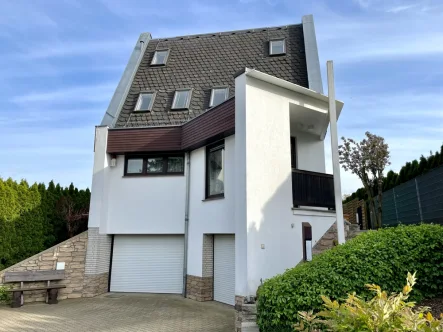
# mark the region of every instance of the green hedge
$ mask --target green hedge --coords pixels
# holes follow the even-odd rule
[[[0,271],[35,254],[67,239],[69,235],[67,231],[66,222],[59,212],[58,204],[62,197],[69,197],[74,203],[77,209],[89,207],[90,193],[89,189],[79,190],[71,184],[69,188],[62,188],[59,184],[55,185],[51,180],[47,188],[44,184],[34,184],[30,186],[25,180],[18,182],[11,179],[4,180],[0,178]],[[87,223],[82,221],[84,227],[78,231],[86,230]]]
[[[333,299],[344,299],[347,293],[355,292],[371,299],[371,295],[364,285],[371,283],[377,284],[384,290],[391,292],[397,292],[401,290],[408,271],[417,273],[418,281],[410,299],[417,300],[443,295],[443,227],[438,225],[423,225],[401,226],[373,231],[369,231],[343,245],[334,248],[315,257],[312,262],[302,263],[280,275],[265,281],[258,291],[258,323],[262,332],[275,331],[284,331],[298,320],[297,312],[312,310],[316,311],[322,308],[322,301],[319,295],[326,295]]]

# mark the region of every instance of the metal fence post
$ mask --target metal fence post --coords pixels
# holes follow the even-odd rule
[[[396,199],[395,188],[393,188],[394,205],[395,206],[396,218],[397,223],[399,223],[398,216],[398,212],[397,208]]]
[[[413,179],[415,180],[416,191],[418,203],[420,218],[421,223],[423,220],[422,210],[420,196],[419,189],[418,185],[417,178]]]

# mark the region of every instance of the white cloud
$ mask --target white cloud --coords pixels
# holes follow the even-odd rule
[[[419,5],[417,4],[412,4],[408,5],[401,5],[390,8],[386,10],[387,12],[392,13],[397,13],[409,10],[410,9],[416,8]]]

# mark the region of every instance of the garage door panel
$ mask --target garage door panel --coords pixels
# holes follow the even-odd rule
[[[115,235],[114,242],[111,281],[111,291],[120,292],[175,293],[182,293],[182,284],[184,240],[183,236],[167,235],[152,235],[147,236],[139,235]]]
[[[214,238],[214,300],[231,305],[235,305],[235,239],[234,235],[215,235]]]

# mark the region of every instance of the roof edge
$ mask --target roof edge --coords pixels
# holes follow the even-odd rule
[[[306,15],[302,17],[305,52],[309,86],[310,89],[323,94],[323,87],[322,82],[320,65],[319,58],[313,15]]]
[[[245,33],[252,32],[267,30],[275,30],[286,29],[290,27],[297,26],[301,26],[303,23],[298,23],[296,24],[290,24],[278,26],[266,27],[262,27],[246,29],[233,30],[208,33],[196,34],[188,35],[176,36],[157,38],[151,39],[154,41],[161,41],[181,39],[191,39],[199,37],[204,37],[219,36]]]
[[[148,31],[147,33],[142,33],[138,39],[133,50],[127,65],[124,71],[108,107],[103,117],[101,124],[103,126],[108,126],[112,129],[114,127],[127,96],[139,66],[141,62],[148,43],[152,39],[151,35]]]

